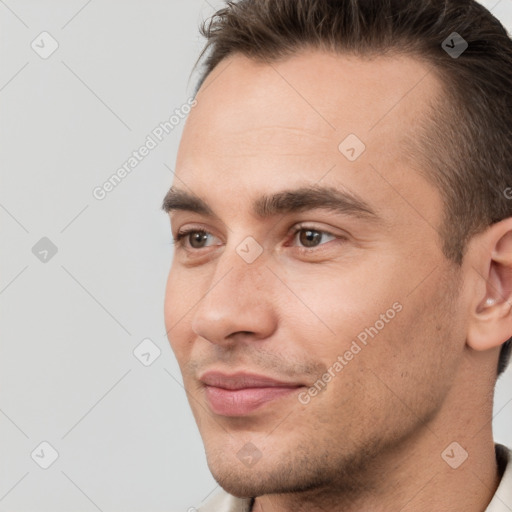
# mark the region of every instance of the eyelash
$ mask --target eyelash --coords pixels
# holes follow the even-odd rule
[[[334,234],[328,231],[319,229],[313,226],[303,225],[297,225],[292,233],[292,242],[299,232],[306,231],[313,231],[325,235],[331,236],[341,241],[348,239],[343,236]],[[193,233],[212,234],[202,229],[190,228],[178,232],[175,238],[173,238],[173,244],[181,247],[185,246],[186,237]],[[320,248],[328,242],[310,248],[306,247],[296,247],[294,248],[304,253],[309,253],[320,250]],[[198,248],[199,249],[191,248],[186,250],[195,251],[199,251],[208,247]]]

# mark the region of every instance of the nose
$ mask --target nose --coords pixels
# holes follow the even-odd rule
[[[210,274],[206,288],[193,314],[192,321],[192,330],[199,336],[217,345],[230,346],[242,340],[260,340],[268,337],[275,331],[277,323],[276,305],[273,300],[273,287],[275,279],[272,273],[266,268],[263,255],[256,262],[248,263],[233,250],[228,253],[227,246],[224,254],[218,259],[214,271]]]

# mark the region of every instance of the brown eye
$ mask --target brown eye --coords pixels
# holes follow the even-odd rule
[[[201,248],[204,246],[202,245],[207,239],[207,233],[198,231],[190,233],[189,238],[190,243],[191,247],[195,248],[196,249]]]
[[[297,231],[298,238],[299,244],[306,248],[313,248],[322,245],[322,241],[325,236],[331,237],[331,239],[335,239],[336,237],[327,232],[319,230],[307,228],[302,228]]]
[[[185,230],[177,234],[175,241],[178,245],[188,246],[193,249],[200,249],[208,246],[204,244],[208,241],[209,232],[208,234],[206,231],[198,230]]]
[[[301,244],[306,247],[313,247],[317,245],[321,240],[322,236],[320,232],[313,230],[302,230],[299,235],[299,239]]]

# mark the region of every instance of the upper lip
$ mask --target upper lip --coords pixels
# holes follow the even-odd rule
[[[209,386],[222,388],[231,390],[235,390],[247,388],[280,387],[287,387],[291,388],[303,386],[299,383],[279,381],[273,378],[262,375],[254,374],[243,372],[239,372],[231,374],[226,374],[216,371],[210,371],[203,374],[199,379],[200,381]]]

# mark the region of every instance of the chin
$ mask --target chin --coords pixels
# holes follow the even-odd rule
[[[226,456],[225,451],[216,451],[215,454],[208,454],[208,466],[216,482],[227,492],[239,498],[249,498],[273,494],[279,494],[305,492],[324,487],[329,479],[323,467],[313,467],[303,459],[295,460],[285,456],[271,459],[263,457],[253,467],[248,467],[236,458],[232,459]]]
[[[271,494],[278,492],[282,482],[277,482],[275,476],[276,470],[273,466],[272,461],[258,461],[253,467],[248,467],[236,458],[226,457],[226,453],[217,453],[217,455],[208,455],[208,466],[212,475],[218,484],[227,492],[239,498],[247,498]],[[279,470],[283,474],[290,474],[284,471]]]
[[[236,473],[232,470],[228,473],[221,471],[215,471],[210,468],[210,469],[215,480],[225,491],[234,496],[240,498],[249,498],[263,495],[268,492],[263,488],[265,487],[258,477],[258,475],[249,475],[241,473]]]

